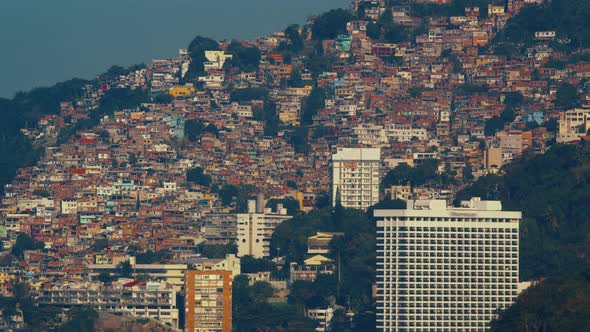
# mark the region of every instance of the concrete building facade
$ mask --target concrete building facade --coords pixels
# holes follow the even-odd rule
[[[164,324],[168,324],[174,328],[179,328],[179,311],[176,304],[176,291],[174,286],[168,283],[135,281],[131,279],[122,279],[107,286],[100,282],[83,282],[65,283],[48,288],[43,288],[40,292],[39,303],[68,309],[74,307],[89,306],[94,308],[98,311],[110,312],[116,315],[124,315],[154,319]]]
[[[332,155],[332,201],[334,206],[339,199],[343,207],[361,209],[365,209],[379,202],[380,159],[380,148],[343,148],[338,150],[337,153]]]
[[[257,258],[270,257],[270,241],[275,228],[284,221],[293,218],[287,214],[287,211],[282,204],[277,204],[277,211],[273,211],[269,208],[264,208],[262,204],[258,203],[254,200],[248,201],[248,213],[237,214],[238,242],[238,256],[241,257],[246,255],[250,255]]]
[[[478,197],[462,203],[460,208],[448,207],[444,200],[409,201],[407,210],[377,210],[373,213],[377,218],[377,326],[379,331],[455,331],[459,330],[482,331],[487,330],[498,309],[505,309],[514,302],[518,293],[519,265],[519,222],[522,216],[520,212],[503,211],[499,201],[481,201]]]
[[[232,328],[232,275],[231,271],[197,270],[187,270],[185,280],[185,331],[190,332],[230,332]]]

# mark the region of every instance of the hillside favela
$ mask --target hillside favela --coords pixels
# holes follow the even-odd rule
[[[284,30],[249,40],[215,40],[199,35],[180,46],[175,57],[127,67],[114,66],[92,79],[74,79],[0,99],[0,331],[158,331],[225,332],[520,331],[533,332],[590,331],[590,0],[353,0],[347,7],[314,14],[302,24],[284,25]]]

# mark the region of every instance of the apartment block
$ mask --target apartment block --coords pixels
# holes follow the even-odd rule
[[[584,136],[590,128],[590,109],[573,109],[560,113],[559,124],[559,129],[557,137],[557,143],[565,143],[579,140],[580,136]]]
[[[500,201],[482,201],[478,197],[461,203],[461,207],[448,207],[444,200],[409,201],[406,210],[377,210],[373,213],[377,219],[377,326],[379,331],[455,331],[459,330],[480,331],[487,330],[498,309],[505,309],[514,302],[518,294],[519,266],[519,222],[522,216],[521,212],[503,211]]]
[[[270,241],[275,228],[284,221],[293,218],[287,214],[287,211],[281,203],[277,205],[277,210],[273,211],[269,208],[265,208],[259,203],[257,207],[256,201],[250,200],[248,203],[248,213],[237,214],[238,234],[238,256],[241,257],[246,255],[250,255],[257,258],[270,257]]]
[[[231,271],[197,270],[187,270],[185,280],[185,331],[190,332],[230,332],[232,328],[232,275]]]
[[[121,279],[110,285],[104,285],[100,282],[67,282],[50,286],[46,288],[42,288],[40,292],[39,303],[64,308],[70,308],[84,306],[94,307],[97,311],[104,311],[119,315],[126,315],[154,319],[178,329],[179,317],[179,311],[176,304],[176,291],[174,286],[168,283],[135,281],[130,279]]]
[[[334,206],[339,198],[343,207],[361,209],[366,209],[379,201],[380,157],[380,148],[340,148],[337,153],[332,155],[332,201]]]

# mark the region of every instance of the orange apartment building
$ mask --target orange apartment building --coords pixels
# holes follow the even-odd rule
[[[232,271],[213,271],[187,270],[185,277],[185,331],[190,332],[230,332],[232,328]]]

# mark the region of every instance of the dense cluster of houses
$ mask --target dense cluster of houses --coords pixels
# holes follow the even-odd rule
[[[527,151],[542,154],[553,141],[568,142],[579,140],[590,128],[590,110],[584,108],[565,110],[555,103],[558,86],[565,81],[579,87],[590,74],[590,64],[577,63],[558,68],[547,66],[549,60],[567,57],[551,47],[556,32],[542,31],[535,33],[536,43],[520,58],[481,52],[519,9],[535,1],[509,0],[507,6],[489,5],[487,15],[480,15],[480,8],[466,8],[462,16],[427,18],[414,17],[409,5],[388,7],[385,0],[354,0],[352,8],[364,7],[364,17],[347,22],[347,33],[321,43],[323,53],[334,61],[329,71],[315,72],[301,55],[288,59],[276,47],[292,42],[284,32],[241,43],[262,51],[257,71],[227,70],[233,56],[225,51],[230,42],[220,42],[220,50],[205,51],[204,75],[192,82],[183,80],[190,67],[191,55],[183,49],[175,59],[155,60],[144,68],[88,85],[82,98],[74,102],[62,102],[60,113],[42,118],[35,129],[22,130],[29,138],[49,144],[42,159],[35,165],[20,169],[12,182],[4,187],[0,223],[0,237],[8,251],[22,232],[44,245],[44,249],[25,251],[23,259],[0,266],[0,288],[7,294],[11,280],[25,275],[44,297],[68,291],[85,292],[95,288],[107,293],[91,279],[86,286],[68,286],[72,280],[80,282],[89,276],[88,265],[109,264],[128,256],[130,247],[169,252],[175,260],[198,258],[200,244],[226,244],[241,240],[239,221],[249,216],[232,211],[237,202],[222,202],[220,185],[251,186],[268,198],[294,197],[302,210],[314,209],[314,197],[330,191],[330,156],[339,147],[381,148],[381,177],[400,164],[417,165],[427,159],[439,159],[439,171],[455,174],[457,187],[413,188],[402,186],[387,188],[380,195],[408,199],[414,194],[424,198],[447,198],[466,181],[463,172],[467,167],[474,177],[501,171],[502,166]],[[109,88],[140,89],[154,95],[169,95],[169,101],[145,102],[139,108],[118,110],[111,116],[105,116],[97,127],[80,131],[66,143],[56,144],[60,130],[88,118]],[[428,27],[412,40],[395,44],[370,39],[366,27],[384,14],[391,14],[393,22],[402,27]],[[320,271],[333,273],[333,262],[321,254],[327,254],[325,239],[334,235],[320,233],[309,242],[320,243],[304,265],[292,265],[291,278],[311,279]],[[520,93],[525,100],[514,107],[514,117],[496,132],[486,133],[486,122],[506,110],[506,97]],[[142,292],[149,290],[167,292],[166,299],[173,299],[176,291],[165,284],[126,281],[112,286]],[[322,105],[306,124],[302,120],[307,98],[317,89],[323,89]],[[277,135],[265,135],[265,118],[258,115],[273,103],[280,123]],[[246,88],[265,88],[269,98],[249,100],[232,100],[232,92]],[[265,211],[264,206],[249,212],[263,219],[287,220],[286,213]],[[209,128],[192,140],[187,137],[187,122],[196,120]],[[199,167],[212,185],[187,181],[187,171]],[[303,152],[294,148],[293,133],[304,126],[307,149]],[[313,37],[308,26],[298,30],[307,42]],[[269,257],[268,248],[260,248],[258,257]],[[166,321],[177,323],[178,311]],[[272,226],[262,240],[267,242],[272,234]],[[98,239],[106,244],[97,247]]]

